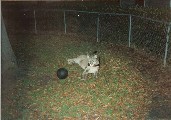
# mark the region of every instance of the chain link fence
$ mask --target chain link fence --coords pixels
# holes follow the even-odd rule
[[[115,44],[128,45],[128,40],[129,30],[128,26],[129,28],[129,22],[128,15],[116,14],[102,14],[100,17],[100,41],[104,41],[111,42]]]
[[[15,23],[12,23],[15,25],[15,29],[18,29],[18,26],[20,26],[20,30],[23,30],[29,32],[33,32],[37,34],[46,33],[53,33],[55,34],[60,32],[67,34],[77,34],[84,37],[88,40],[99,42],[103,41],[108,42],[119,45],[123,45],[135,48],[142,49],[158,58],[163,60],[164,67],[167,63],[171,63],[171,29],[171,23],[160,21],[155,20],[148,18],[127,14],[106,13],[94,12],[82,11],[70,10],[38,9],[32,10],[14,11],[17,15],[15,13]]]
[[[46,10],[40,9],[38,10],[34,10],[33,13],[34,11],[35,27],[35,33],[39,32],[42,33],[55,33],[59,32],[64,31],[64,27],[63,20],[64,19],[63,15],[64,15],[62,11],[54,10]]]
[[[153,19],[146,19],[142,17],[134,16],[132,18],[132,34],[131,32],[132,37],[131,39],[133,44],[132,45],[132,46],[140,48],[145,50],[146,52],[156,56],[158,58],[164,58],[167,53],[166,53],[169,49],[166,48],[166,46],[170,44],[170,43],[169,39],[167,42],[167,37],[169,36],[170,32],[168,30],[169,25],[164,22],[152,20]]]
[[[98,14],[93,14],[95,13],[90,14],[86,12],[80,11],[67,11],[63,12],[65,13],[65,19],[64,24],[66,25],[65,28],[66,29],[65,32],[68,33],[76,33],[80,35],[85,35],[87,36],[87,40],[92,40],[90,39],[94,40],[96,39],[97,29],[97,18]]]

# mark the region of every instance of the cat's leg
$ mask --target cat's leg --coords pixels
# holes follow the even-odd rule
[[[89,70],[88,66],[87,68],[85,68],[84,72],[82,74],[82,80],[86,80],[87,79],[87,75]]]
[[[86,71],[84,69],[84,71],[81,76],[81,80],[85,80]]]
[[[97,78],[98,78],[97,74],[98,74],[97,70],[94,74],[94,77]]]

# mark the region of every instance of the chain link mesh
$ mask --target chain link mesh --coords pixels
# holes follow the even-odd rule
[[[166,28],[165,24],[152,21],[145,19],[144,19],[137,17],[133,17],[132,20],[132,41],[133,45],[134,45],[139,48],[143,49],[147,52],[157,56],[158,57],[163,58],[165,53],[166,41]]]
[[[96,36],[97,30],[96,31],[97,25],[97,16],[99,15],[95,14],[92,14],[80,12],[72,12],[68,11],[70,12],[66,12],[66,27],[67,25],[66,29],[67,33],[76,33],[81,36],[81,35],[84,36],[86,35],[87,36],[86,39],[89,40],[96,40]]]
[[[40,32],[44,32],[55,33],[59,32],[64,31],[64,25],[63,21],[64,17],[63,18],[63,13],[62,11],[52,10],[36,10],[35,14],[37,26],[37,31]]]
[[[138,16],[132,16],[130,20],[130,14],[125,14],[103,13],[83,11],[66,10],[62,10],[48,9],[49,10],[41,9],[36,9],[34,10],[22,10],[14,11],[16,16],[11,18],[15,19],[15,23],[11,22],[11,24],[14,24],[15,30],[17,29],[22,31],[40,33],[63,33],[69,34],[69,33],[73,34],[73,33],[85,37],[82,37],[87,39],[85,40],[91,41],[112,42],[110,43],[128,46],[129,45],[132,47],[145,50],[146,52],[156,56],[156,57],[164,59],[166,52],[167,34],[171,37],[171,31],[167,33],[168,25],[163,22],[156,22],[155,20],[143,18]],[[171,41],[169,38],[168,44],[167,57],[167,61],[171,61]],[[7,27],[10,29],[11,25]],[[10,14],[13,14],[12,10]]]
[[[128,16],[116,15],[111,15],[107,14],[109,15],[101,15],[100,18],[100,39],[101,41],[112,42],[113,44],[117,44],[128,45]]]

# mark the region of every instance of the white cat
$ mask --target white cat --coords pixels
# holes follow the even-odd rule
[[[82,68],[84,69],[84,72],[82,74],[82,79],[86,79],[87,78],[87,74],[89,73],[93,73],[96,78],[97,78],[97,74],[99,69],[99,63],[100,65],[97,55],[95,55],[89,56],[88,54],[86,55],[81,55],[77,57],[72,59],[68,59],[67,62],[68,60],[68,64],[76,63],[77,64]],[[94,53],[96,53],[95,51]]]

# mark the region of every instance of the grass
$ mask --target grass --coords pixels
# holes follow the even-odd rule
[[[8,94],[10,101],[3,105],[2,114],[5,119],[51,119],[55,120],[62,119],[68,120],[87,119],[125,119],[145,119],[149,111],[151,100],[151,93],[153,89],[153,83],[150,83],[147,79],[142,76],[140,72],[129,65],[130,61],[121,55],[117,54],[113,51],[108,50],[105,43],[95,43],[86,41],[86,39],[80,39],[80,37],[76,35],[68,35],[59,34],[55,35],[35,35],[27,37],[28,41],[21,43],[26,47],[27,53],[23,53],[23,51],[18,51],[18,54],[19,59],[23,59],[27,64],[23,64],[19,67],[27,66],[26,74],[25,76],[19,77],[15,89]],[[67,59],[75,57],[82,54],[86,54],[88,52],[92,52],[96,49],[101,59],[101,65],[97,80],[90,75],[88,76],[88,80],[84,81],[80,79],[80,76],[83,71],[78,65],[67,65]],[[68,68],[69,76],[64,80],[59,80],[56,76],[57,69],[63,67]],[[22,52],[25,57],[19,57]]]

